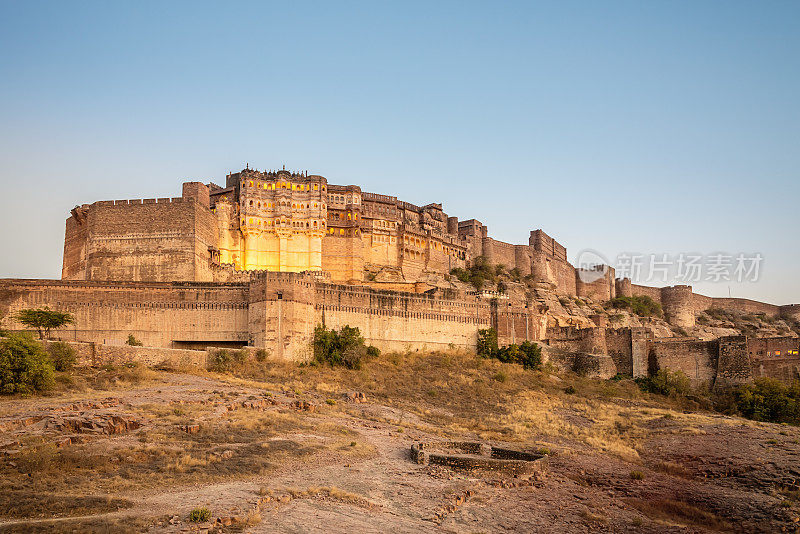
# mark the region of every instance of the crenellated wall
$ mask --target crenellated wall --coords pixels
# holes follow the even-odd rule
[[[311,343],[315,326],[322,324],[335,328],[347,325],[360,328],[368,342],[385,350],[410,350],[459,348],[474,349],[478,329],[487,328],[496,321],[489,303],[455,292],[430,291],[421,293],[382,290],[324,282],[309,274],[261,271],[248,273],[249,281],[244,283],[55,281],[51,280],[0,280],[0,327],[13,331],[26,329],[14,320],[15,313],[24,308],[48,307],[73,313],[76,323],[55,333],[63,340],[123,345],[130,334],[150,347],[201,348],[208,346],[250,346],[266,348],[277,359],[306,360],[311,357]],[[537,331],[532,325],[529,331],[533,336]]]
[[[184,280],[211,281],[209,249],[216,246],[218,239],[218,229],[215,216],[208,208],[192,199],[174,198],[103,201],[75,208],[66,224],[62,279],[77,280],[115,280],[148,281]]]
[[[112,344],[124,344],[130,333],[148,346],[176,348],[208,344],[241,346],[249,343],[247,306],[248,296],[248,284],[219,284],[188,282],[114,282],[0,279],[0,325],[7,330],[18,330],[26,328],[14,320],[14,314],[21,309],[46,307],[73,313],[76,323],[58,331],[58,336],[68,341],[83,341]]]

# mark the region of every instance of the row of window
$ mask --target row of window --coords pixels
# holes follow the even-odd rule
[[[333,220],[359,220],[359,216],[357,213],[347,212],[332,212],[328,212],[328,219]]]
[[[359,204],[360,200],[359,196],[353,196],[335,195],[333,194],[328,196],[330,201],[340,203],[351,202],[354,204]]]
[[[799,351],[795,349],[789,349],[785,351],[785,355],[790,356],[795,356],[800,355]],[[782,356],[782,350],[776,350],[774,351],[767,351],[765,356]],[[763,355],[765,351],[761,350],[757,350],[757,355]],[[753,355],[753,353],[751,350],[750,354]]]
[[[280,182],[274,183],[249,180],[244,184],[248,187],[268,190],[285,189],[296,191],[309,191],[313,190],[315,191],[319,190],[319,184],[296,184],[285,182]],[[323,194],[327,189],[323,184],[322,189]]]
[[[361,235],[359,229],[338,229],[338,233],[335,228],[329,228],[328,233],[330,235],[336,235],[349,237]]]
[[[326,225],[325,221],[321,221],[318,227],[318,221],[292,221],[285,219],[280,219],[276,220],[268,219],[264,220],[250,217],[246,219],[242,217],[241,222],[242,226],[247,225],[257,227],[284,227],[307,228],[324,228]]]
[[[266,202],[263,203],[263,208],[284,207],[289,207],[290,203],[289,201],[282,201],[278,203]],[[291,203],[291,209],[304,209],[312,207],[311,203],[306,204],[304,203]],[[262,203],[263,202],[258,201],[250,200],[248,206],[253,207],[262,208]],[[319,204],[315,202],[313,204],[313,208],[318,208]],[[322,210],[326,209],[326,205],[322,203]]]

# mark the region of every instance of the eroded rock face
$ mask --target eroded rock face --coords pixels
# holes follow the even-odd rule
[[[92,416],[60,417],[50,417],[45,424],[46,429],[54,430],[59,432],[82,433],[90,433],[110,435],[115,435],[125,433],[139,428],[142,426],[141,422],[131,418],[127,418],[117,415],[96,415]]]
[[[295,400],[291,406],[298,410],[311,412],[315,411],[316,406],[307,401],[301,400]]]
[[[363,392],[357,391],[350,392],[346,392],[344,396],[347,401],[355,403],[363,403],[367,402],[367,396]]]

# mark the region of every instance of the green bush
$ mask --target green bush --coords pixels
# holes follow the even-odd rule
[[[736,390],[734,394],[738,410],[746,417],[754,420],[781,423],[800,424],[800,382],[795,381],[791,386],[770,378],[763,377],[755,379],[753,383],[740,385]]]
[[[652,316],[661,317],[663,313],[661,305],[648,296],[639,296],[625,297],[619,296],[609,301],[610,306],[617,309],[627,309],[636,315],[649,317]]]
[[[460,281],[471,284],[476,290],[480,290],[483,286],[485,282],[498,283],[498,276],[506,273],[505,266],[501,265],[492,266],[483,256],[477,256],[472,260],[471,264],[467,269],[455,268],[450,271],[450,275],[455,275]]]
[[[497,331],[493,328],[478,330],[477,343],[477,352],[479,356],[486,358],[494,358],[506,363],[512,363],[521,364],[526,369],[537,369],[541,367],[542,360],[541,355],[541,349],[537,344],[526,341],[519,345],[514,344],[498,348]]]
[[[534,370],[540,368],[542,362],[541,353],[541,349],[538,344],[532,343],[526,340],[520,345],[513,344],[499,349],[496,357],[501,361],[507,363],[512,363],[521,364],[526,369]]]
[[[143,344],[141,341],[136,338],[133,334],[129,334],[127,339],[126,344],[130,346],[142,346]]]
[[[690,379],[681,371],[671,371],[668,369],[660,369],[653,376],[637,378],[635,381],[643,391],[669,396],[687,396],[691,391],[691,386]]]
[[[494,328],[487,329],[479,329],[477,336],[477,355],[488,358],[490,357],[494,357],[498,350],[498,345],[497,332]]]
[[[376,357],[381,353],[375,346],[365,346],[365,341],[358,328],[354,328],[346,325],[339,330],[329,330],[321,324],[315,328],[313,345],[315,361],[319,363],[327,363],[333,366],[340,365],[352,369],[359,369],[365,356]]]
[[[208,522],[211,518],[211,511],[206,507],[199,507],[192,510],[189,515],[189,521],[198,523],[199,522]]]
[[[265,349],[261,348],[263,349],[258,349],[255,354],[255,359],[260,363],[262,363],[266,361],[269,357],[269,352]]]
[[[233,358],[230,351],[226,349],[220,349],[209,352],[207,359],[207,370],[222,373],[231,371],[233,367]]]
[[[54,367],[42,345],[26,334],[12,334],[5,339],[0,340],[0,393],[8,394],[17,393],[27,394],[50,389],[54,383]]]
[[[62,342],[53,342],[48,345],[47,352],[53,365],[55,370],[61,372],[66,372],[71,370],[77,362],[76,352],[75,349],[66,343]]]

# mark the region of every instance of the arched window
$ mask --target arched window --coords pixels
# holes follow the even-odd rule
[[[253,202],[251,199],[249,202],[249,206],[253,206]]]

